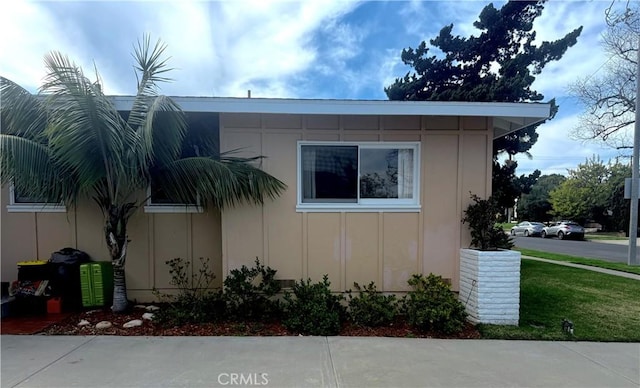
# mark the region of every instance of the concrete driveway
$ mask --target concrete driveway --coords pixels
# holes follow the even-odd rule
[[[311,387],[544,387],[638,387],[640,383],[640,344],[622,343],[556,342],[342,337],[191,337],[35,336],[1,336],[1,387],[205,387],[230,386]]]

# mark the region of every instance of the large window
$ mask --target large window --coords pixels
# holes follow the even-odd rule
[[[300,141],[298,145],[298,210],[317,210],[342,208],[355,209],[392,209],[414,211],[419,210],[419,143],[356,143],[342,142],[324,143]]]

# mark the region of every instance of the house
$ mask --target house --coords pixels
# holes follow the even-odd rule
[[[185,97],[174,97],[176,101],[201,130],[218,131],[221,150],[238,150],[243,155],[265,155],[261,167],[289,186],[282,196],[261,206],[245,205],[230,209],[202,211],[196,206],[170,203],[154,197],[130,222],[127,273],[128,297],[142,301],[153,299],[151,289],[168,289],[170,277],[164,261],[177,257],[187,258],[197,264],[199,256],[211,258],[218,287],[230,269],[253,264],[256,257],[278,271],[276,276],[281,280],[318,279],[327,273],[335,291],[348,289],[355,283],[375,282],[380,290],[391,292],[406,291],[408,278],[414,273],[436,273],[451,281],[454,291],[459,288],[459,248],[469,246],[469,233],[461,222],[471,192],[485,197],[491,193],[492,145],[494,139],[547,118],[551,112],[549,104],[449,102],[422,102]],[[69,246],[85,251],[96,260],[109,260],[102,230],[102,215],[91,200],[81,202],[74,210],[55,205],[32,204],[4,187],[1,195],[2,281],[15,280],[18,261],[48,258],[53,251]],[[132,97],[114,97],[117,108],[125,112],[132,104]]]

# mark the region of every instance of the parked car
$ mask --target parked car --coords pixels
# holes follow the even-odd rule
[[[511,232],[512,236],[522,235],[526,237],[533,236],[540,236],[545,225],[539,222],[534,222],[524,221],[512,227]]]
[[[558,221],[548,226],[543,229],[541,234],[542,238],[551,237],[555,236],[559,239],[571,238],[579,240],[583,240],[585,232],[584,228],[575,222],[569,221]]]

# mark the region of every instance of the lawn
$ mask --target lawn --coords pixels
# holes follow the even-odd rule
[[[621,236],[619,233],[615,232],[598,232],[594,233],[588,233],[585,235],[585,239],[590,240],[628,240],[628,237]]]
[[[530,256],[552,260],[568,262],[615,270],[636,274],[640,274],[640,266],[632,266],[622,263],[617,263],[594,259],[546,252],[521,248],[512,248],[519,251],[526,256]]]
[[[520,326],[478,325],[483,338],[547,340],[610,341],[618,341],[633,342],[640,341],[640,281],[574,268],[523,259],[521,270],[521,293]],[[574,324],[574,336],[564,333],[560,327],[564,318],[571,320]]]

